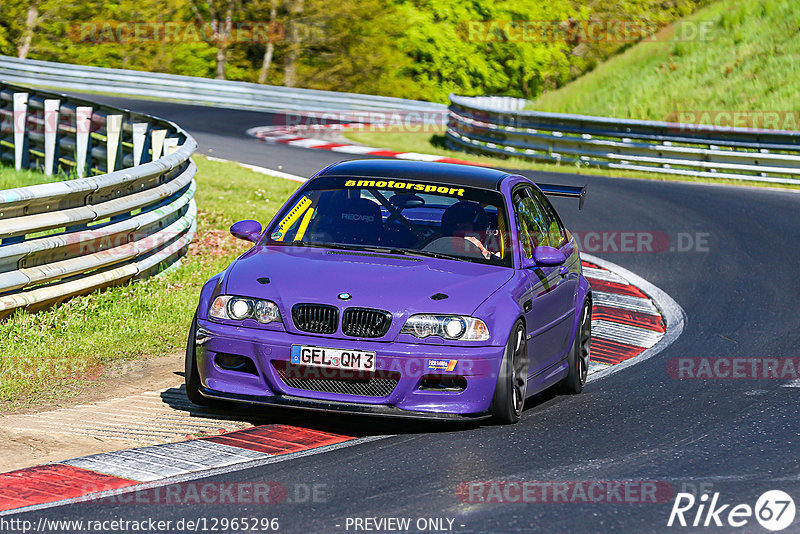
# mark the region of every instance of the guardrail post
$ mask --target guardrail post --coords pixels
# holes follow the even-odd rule
[[[28,142],[26,133],[27,129],[27,109],[28,93],[13,93],[13,125],[14,135],[15,167],[17,171],[23,168],[28,168],[29,163]]]
[[[146,123],[133,123],[132,126],[133,163],[134,167],[140,165],[146,158],[146,147],[148,124]]]
[[[168,131],[161,129],[157,130],[151,130],[151,139],[152,161],[155,161],[161,158],[162,153],[164,145],[164,141]]]
[[[60,99],[46,99],[44,102],[44,149],[45,153],[44,164],[44,172],[46,176],[52,176],[58,165],[58,147],[57,143],[59,120]]]
[[[83,178],[87,175],[86,170],[87,162],[91,165],[88,157],[90,146],[92,119],[93,111],[91,107],[85,107],[81,106],[76,108],[76,152],[75,156],[77,177]]]
[[[169,156],[178,149],[178,144],[179,140],[176,138],[168,138],[164,140],[164,155]]]
[[[107,172],[114,172],[117,168],[117,163],[120,150],[121,144],[122,123],[123,115],[106,115],[106,134],[107,140],[106,144],[107,154]]]

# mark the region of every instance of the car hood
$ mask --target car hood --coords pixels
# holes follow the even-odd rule
[[[233,295],[268,299],[277,302],[283,314],[288,314],[295,303],[322,303],[335,305],[344,308],[349,306],[379,308],[390,312],[398,318],[415,313],[427,313],[472,314],[480,304],[513,276],[513,269],[464,261],[325,249],[284,246],[263,247],[257,246],[235,261],[227,270],[225,293]],[[437,301],[430,298],[437,293],[444,293],[448,297]],[[347,300],[337,298],[343,292],[353,296]]]

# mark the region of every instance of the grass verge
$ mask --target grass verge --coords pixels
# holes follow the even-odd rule
[[[169,270],[156,277],[69,300],[62,306],[35,314],[18,312],[0,326],[0,411],[11,411],[76,395],[102,376],[105,370],[125,360],[162,356],[183,349],[200,288],[206,279],[225,268],[228,263],[247,248],[246,244],[231,237],[226,229],[235,221],[250,218],[267,223],[298,184],[247,170],[235,164],[210,161],[203,157],[196,157],[197,172],[198,233],[189,251],[178,268]]]
[[[800,3],[795,0],[719,0],[680,21],[660,37],[659,41],[640,43],[601,64],[593,71],[554,91],[544,93],[529,105],[530,109],[545,111],[640,119],[679,120],[681,111],[717,113],[717,120],[730,119],[730,112],[754,112],[751,118],[754,123],[743,126],[784,129],[800,129],[792,114],[784,115],[786,121],[768,122],[764,111],[796,111],[800,90],[798,75]]]
[[[18,171],[12,167],[0,166],[0,190],[60,181],[68,179],[68,177],[61,175],[47,176],[40,172],[28,170],[22,170]]]
[[[549,172],[561,172],[589,176],[608,176],[664,181],[698,182],[730,185],[768,187],[787,189],[800,189],[800,185],[767,183],[744,180],[703,178],[688,177],[646,172],[622,170],[564,164],[541,163],[515,157],[504,158],[471,154],[463,152],[450,150],[444,147],[444,129],[436,133],[426,132],[368,131],[350,130],[343,133],[346,138],[357,143],[378,148],[385,148],[401,152],[414,152],[444,156],[506,169],[516,169]]]

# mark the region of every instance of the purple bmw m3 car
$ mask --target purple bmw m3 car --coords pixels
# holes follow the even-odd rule
[[[582,273],[578,247],[546,196],[575,197],[582,205],[586,188],[537,184],[524,177],[488,168],[442,163],[373,159],[342,162],[323,169],[298,189],[264,230],[257,221],[243,220],[231,226],[231,234],[255,244],[202,287],[186,350],[185,384],[188,398],[196,404],[222,406],[229,402],[387,416],[455,420],[493,419],[510,424],[519,421],[526,398],[554,385],[566,393],[581,393],[587,378],[591,338],[591,290]]]

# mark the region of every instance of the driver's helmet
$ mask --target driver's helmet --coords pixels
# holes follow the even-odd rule
[[[456,236],[463,237],[467,235],[473,235],[485,233],[489,227],[489,218],[486,212],[478,202],[472,201],[459,201],[446,209],[442,217],[441,227],[443,236]]]

